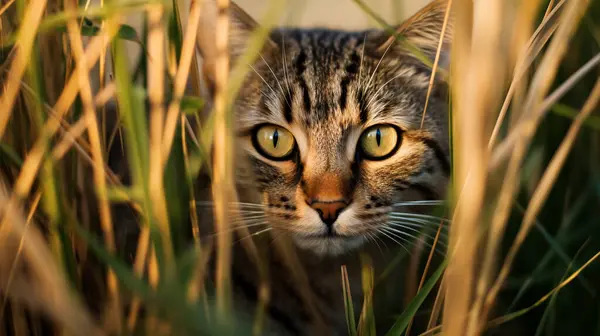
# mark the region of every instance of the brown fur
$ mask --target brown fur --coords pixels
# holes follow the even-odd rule
[[[417,233],[390,231],[390,213],[397,211],[416,213],[432,208],[420,206],[396,207],[397,202],[444,199],[449,173],[446,83],[440,79],[435,81],[425,117],[423,113],[431,70],[408,52],[405,46],[381,31],[350,32],[324,29],[281,28],[274,30],[249,74],[235,103],[235,127],[238,134],[236,160],[240,200],[255,206],[241,206],[241,214],[250,218],[259,213],[250,230],[256,233],[267,228],[271,234],[257,234],[255,241],[269,270],[270,298],[267,326],[274,334],[294,334],[311,335],[324,332],[321,328],[328,328],[328,334],[346,334],[340,267],[347,264],[357,312],[362,303],[359,252],[372,254],[376,272],[383,270],[393,252],[383,252],[379,244],[398,245]],[[397,31],[433,61],[446,9],[446,1],[435,1],[398,27]],[[254,147],[252,136],[259,126],[267,123],[283,127],[294,135],[297,147],[291,160],[275,161],[267,158]],[[358,140],[365,129],[376,124],[389,124],[399,129],[400,146],[391,156],[383,160],[367,160],[358,148]],[[252,309],[258,296],[259,274],[250,257],[236,244],[233,271],[235,301],[241,306]],[[214,24],[217,13],[213,0],[205,0],[198,42],[205,64],[205,76],[210,84],[214,62]],[[257,24],[234,4],[230,9],[230,54],[233,65],[245,48],[245,43]],[[296,256],[308,286],[313,295],[307,299],[301,295],[302,276],[289,266],[282,248],[289,248]],[[449,23],[442,50],[442,66],[446,66],[452,27]],[[340,215],[330,229],[319,217],[319,212],[336,213]],[[332,229],[339,237],[328,236]]]

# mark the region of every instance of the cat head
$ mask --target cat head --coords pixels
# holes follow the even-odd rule
[[[238,173],[248,172],[238,183],[257,192],[262,203],[259,207],[272,228],[289,233],[298,246],[321,255],[336,255],[355,249],[376,236],[402,241],[408,237],[398,225],[410,217],[401,215],[443,198],[450,173],[449,156],[446,75],[437,72],[430,93],[431,66],[440,45],[439,69],[447,69],[452,27],[450,19],[440,44],[440,36],[446,13],[447,1],[435,1],[395,28],[399,39],[384,31],[351,32],[325,29],[275,29],[270,34],[255,62],[248,65],[249,72],[235,102],[234,117],[238,153],[236,157]],[[213,81],[214,67],[218,52],[215,46],[215,24],[218,11],[213,0],[204,0],[197,43],[204,60],[204,74],[209,84]],[[229,9],[229,54],[233,65],[247,48],[251,35],[259,25],[233,3]]]

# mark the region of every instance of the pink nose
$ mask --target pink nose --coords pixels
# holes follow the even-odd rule
[[[329,227],[334,223],[343,209],[347,206],[346,202],[342,201],[313,201],[309,203],[311,207],[317,211],[322,221]]]

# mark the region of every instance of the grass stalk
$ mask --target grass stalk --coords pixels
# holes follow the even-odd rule
[[[7,77],[7,81],[14,84],[5,86],[5,90],[0,97],[0,138],[2,138],[8,124],[16,98],[19,92],[19,85],[15,85],[20,82],[27,68],[29,58],[34,46],[37,29],[41,21],[46,5],[46,0],[32,0],[23,16],[17,38],[18,43],[15,46],[16,52]]]
[[[524,155],[535,130],[535,126],[539,121],[539,115],[532,114],[532,111],[537,111],[538,107],[542,102],[544,96],[549,89],[559,66],[559,62],[566,51],[568,41],[575,32],[576,24],[581,19],[589,1],[570,1],[566,6],[560,25],[557,29],[556,35],[547,50],[537,71],[532,80],[529,92],[522,108],[522,122],[515,131],[520,137],[514,149],[504,177],[504,182],[499,192],[498,201],[492,223],[492,232],[503,232],[512,206],[516,189],[518,185],[518,173]],[[484,305],[484,313],[490,310],[505,277],[505,271],[501,271],[501,273],[487,292]]]
[[[162,151],[165,155],[169,153],[174,139],[180,112],[180,102],[183,97],[191,67],[196,64],[195,54],[196,48],[196,37],[200,19],[200,14],[202,1],[192,1],[190,9],[189,19],[183,39],[183,43],[181,53],[181,58],[178,65],[175,77],[173,98],[169,104],[165,122],[162,146]],[[168,157],[163,157],[165,163]]]
[[[422,115],[421,120],[420,128],[423,128],[425,117],[427,110],[431,94],[435,81],[436,76],[438,69],[439,64],[444,42],[447,38],[445,36],[449,21],[452,8],[452,0],[447,0],[447,7],[443,23],[441,29],[439,40],[433,64],[429,83],[426,96]]]
[[[455,3],[456,12],[452,59],[453,109],[453,154],[456,174],[453,184],[461,189],[455,195],[457,202],[450,230],[450,261],[446,275],[446,293],[444,302],[443,325],[443,332],[448,335],[474,335],[478,333],[475,323],[480,319],[479,313],[471,310],[471,304],[476,294],[475,287],[479,277],[473,265],[477,262],[482,230],[480,223],[484,215],[485,204],[484,199],[488,187],[487,170],[488,153],[485,145],[493,115],[489,112],[499,99],[502,87],[498,85],[506,75],[506,59],[501,57],[502,39],[502,21],[506,12],[504,1],[491,1],[473,4],[469,1],[460,1]]]
[[[84,111],[83,119],[87,127],[87,131],[90,142],[90,146],[93,162],[94,160],[93,178],[97,193],[101,227],[103,232],[106,251],[112,254],[116,252],[111,212],[107,194],[106,173],[104,167],[104,158],[101,137],[101,133],[96,114],[96,109],[92,92],[92,87],[88,75],[89,66],[88,61],[85,57],[81,36],[78,24],[74,19],[68,22],[68,28],[71,48],[78,70],[79,89]],[[109,302],[106,312],[106,328],[111,332],[117,332],[122,330],[121,321],[121,301],[119,291],[119,286],[116,275],[110,268],[107,272],[107,288],[109,295]]]
[[[156,223],[160,232],[163,251],[165,260],[162,267],[174,267],[174,252],[172,244],[171,233],[164,190],[164,172],[162,144],[162,137],[165,113],[163,103],[164,99],[165,49],[164,9],[162,5],[157,4],[151,6],[148,10],[148,19],[150,27],[148,38],[148,49],[153,58],[148,63],[148,91],[150,103],[150,138],[148,190]]]
[[[232,142],[233,136],[231,126],[231,112],[228,101],[227,92],[229,72],[229,53],[228,49],[229,29],[229,18],[227,14],[229,5],[229,0],[216,0],[218,14],[216,24],[216,46],[215,79],[214,112],[215,117],[214,126],[214,141],[213,182],[212,186],[215,208],[216,230],[218,234],[217,241],[216,292],[218,316],[222,319],[229,314],[230,304],[231,240],[231,234],[228,221],[228,205],[232,199],[233,187],[233,146]]]
[[[572,147],[578,133],[582,126],[583,122],[592,112],[597,106],[600,99],[600,80],[597,80],[596,84],[590,95],[584,105],[580,113],[574,121],[569,130],[561,145],[555,154],[543,175],[534,193],[526,210],[524,218],[516,238],[513,243],[503,264],[497,279],[490,291],[486,300],[486,304],[490,305],[490,300],[493,300],[497,294],[501,285],[506,277],[519,249],[535,222],[536,216],[539,212],[563,165]]]
[[[51,138],[60,127],[60,122],[70,107],[79,91],[78,78],[79,69],[75,69],[52,110],[55,118],[51,118],[45,123],[43,132],[45,136],[38,138],[34,144],[23,164],[22,168],[15,182],[14,191],[14,197],[24,198],[28,195],[44,157],[45,153],[45,138]],[[102,37],[106,34],[109,40],[116,33],[115,29],[110,28],[115,26],[107,23],[105,31],[91,41],[84,56],[88,61],[88,72],[100,56],[101,48],[105,48]]]
[[[437,231],[428,256],[426,264],[424,269],[416,292],[420,292],[422,288],[425,281],[426,276],[430,267],[433,257],[435,253],[438,241],[440,237],[444,223],[441,221]],[[413,321],[413,318],[411,318],[407,326],[406,335],[409,335]]]
[[[22,269],[13,274],[14,278],[12,288],[8,295],[30,309],[43,311],[54,319],[70,333],[84,333],[94,336],[101,336],[100,330],[94,323],[87,310],[74,296],[69,284],[49,249],[42,234],[35,225],[27,225],[25,217],[21,212],[19,202],[10,201],[14,199],[8,192],[3,178],[0,182],[0,213],[2,220],[0,224],[0,278],[0,290],[5,288],[8,272],[5,265],[13,265],[16,254],[14,242],[22,241],[21,252],[22,257],[21,262],[27,265],[28,274],[24,274]]]

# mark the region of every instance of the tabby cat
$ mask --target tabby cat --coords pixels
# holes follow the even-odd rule
[[[444,197],[450,172],[447,115],[447,82],[443,71],[437,73],[430,92],[431,65],[440,45],[439,68],[447,68],[453,21],[448,22],[444,36],[440,38],[447,7],[447,1],[434,1],[395,29],[405,40],[398,39],[384,31],[372,30],[355,32],[326,29],[277,28],[272,31],[244,83],[235,102],[236,166],[240,213],[247,219],[242,225],[251,231],[263,264],[268,271],[269,298],[264,329],[266,333],[280,335],[347,335],[340,266],[346,265],[355,309],[359,314],[364,294],[361,288],[360,253],[370,254],[377,275],[397,251],[386,247],[404,245],[417,235],[428,211]],[[232,276],[235,305],[252,316],[258,300],[265,293],[260,290],[261,278],[254,260],[242,244],[235,243]],[[204,61],[204,76],[210,88],[214,82],[214,65],[218,54],[215,45],[215,24],[219,11],[214,1],[204,0],[197,44]],[[233,66],[246,49],[249,38],[258,25],[234,3],[228,9],[230,23],[229,46],[230,58]],[[415,46],[426,60],[414,53]],[[289,260],[297,263],[290,267]]]

